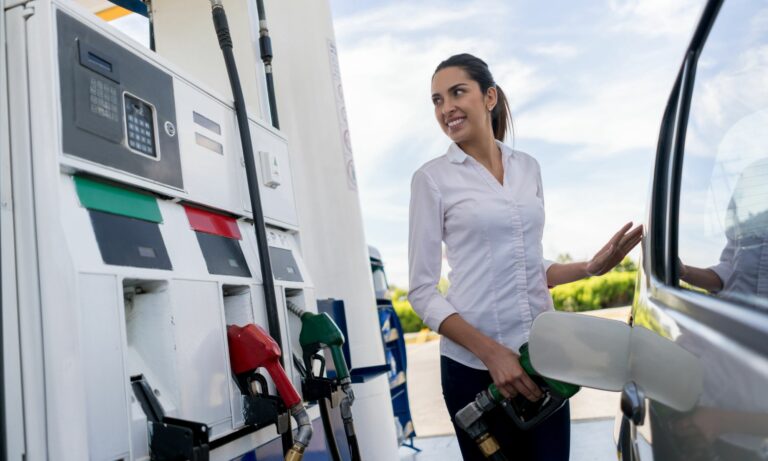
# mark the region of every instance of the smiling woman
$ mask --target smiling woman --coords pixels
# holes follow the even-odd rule
[[[443,392],[449,413],[453,416],[493,382],[506,398],[520,395],[532,401],[542,398],[542,391],[520,366],[517,350],[527,342],[533,320],[541,313],[554,309],[548,287],[608,272],[641,240],[642,227],[629,231],[631,223],[624,226],[590,261],[562,264],[545,261],[541,242],[544,224],[543,190],[539,165],[533,157],[502,144],[511,120],[505,95],[497,85],[485,62],[469,54],[460,54],[443,61],[433,74],[431,91],[435,117],[443,132],[453,141],[446,154],[428,162],[415,173],[412,180],[409,231],[410,301],[414,309],[428,326],[441,334],[441,368]],[[485,417],[499,446],[494,446],[494,456],[531,460],[567,460],[569,455],[569,411],[567,405],[543,423],[526,431],[517,430],[500,410]],[[457,436],[464,460],[480,460],[489,455],[487,443],[478,446],[462,430],[456,429]],[[442,243],[446,248],[450,287],[445,298],[437,290],[441,270]]]

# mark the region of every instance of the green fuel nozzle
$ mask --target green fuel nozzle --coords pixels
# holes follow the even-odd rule
[[[458,425],[474,438],[485,455],[489,458],[496,453],[486,449],[480,444],[488,444],[487,439],[488,430],[483,420],[484,414],[500,405],[518,428],[525,430],[529,429],[541,423],[564,406],[568,399],[574,395],[580,390],[579,386],[543,377],[535,370],[531,362],[528,343],[521,345],[519,362],[525,371],[543,392],[543,397],[535,402],[530,401],[521,394],[509,399],[505,399],[495,384],[490,384],[488,388],[478,394],[475,400],[458,412],[454,419]]]
[[[324,347],[328,348],[331,352],[332,359],[336,370],[336,374],[340,382],[344,383],[349,381],[350,375],[346,361],[343,354],[342,347],[345,341],[344,335],[330,316],[326,313],[317,314],[303,310],[289,300],[287,304],[289,310],[300,318],[302,324],[299,341],[303,351],[305,363],[308,369],[311,369],[311,357]]]
[[[559,381],[541,376],[534,368],[531,361],[528,343],[524,343],[520,348],[520,356],[519,360],[520,364],[528,375],[534,380],[539,387],[543,387],[542,391],[548,392],[557,396],[567,399],[573,396],[580,390],[580,386],[575,385]],[[489,387],[489,391],[493,395],[495,400],[500,403],[504,398],[493,383]]]
[[[327,313],[317,314],[303,310],[293,302],[287,301],[287,309],[301,319],[301,330],[299,336],[299,340],[302,350],[306,374],[304,378],[305,396],[311,399],[316,397],[321,400],[321,406],[325,404],[325,398],[334,401],[334,395],[339,395],[336,389],[340,387],[344,397],[338,402],[352,461],[360,461],[361,457],[354,426],[352,411],[354,396],[350,374],[342,349],[345,341],[345,337],[339,327]],[[312,365],[314,360],[319,359],[324,364],[324,358],[318,352],[324,348],[329,348],[336,373],[336,381],[321,376],[316,378],[313,374]]]

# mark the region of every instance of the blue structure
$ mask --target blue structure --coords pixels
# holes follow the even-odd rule
[[[379,318],[386,361],[387,363],[394,415],[398,420],[402,433],[399,437],[400,443],[420,452],[413,444],[413,440],[416,434],[411,414],[407,389],[407,360],[406,347],[402,327],[393,305],[387,294],[388,286],[380,253],[374,248],[369,246],[369,251],[374,288],[376,294],[379,313]],[[407,439],[409,443],[404,443]]]

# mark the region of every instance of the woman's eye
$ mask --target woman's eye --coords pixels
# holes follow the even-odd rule
[[[439,98],[434,98],[432,99],[433,105],[437,106],[439,104],[440,100]]]
[[[455,90],[454,91],[454,95],[458,96],[464,93],[464,90],[462,89],[457,89]]]

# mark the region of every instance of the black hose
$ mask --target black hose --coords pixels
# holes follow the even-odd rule
[[[353,435],[347,435],[348,442],[352,461],[361,461],[361,457],[359,448],[356,435],[352,434]]]
[[[278,344],[282,344],[274,283],[271,266],[262,207],[261,202],[248,118],[241,86],[232,48],[232,41],[230,36],[225,12],[222,6],[213,7],[213,18],[216,31],[223,54],[233,94],[246,171],[247,182],[259,255],[261,273],[263,280],[269,333]],[[282,355],[279,361],[284,364]]]
[[[273,127],[279,130],[279,123],[274,86],[274,82],[272,68],[273,53],[271,43],[271,39],[267,25],[265,10],[263,0],[256,0],[257,7],[257,11],[259,18],[259,34],[260,56],[264,65],[268,98],[271,118]]]
[[[331,455],[332,461],[342,461],[330,418],[330,412],[328,399],[324,398],[320,398],[318,401],[320,409],[321,418],[329,450]]]
[[[263,283],[269,333],[278,344],[282,344],[273,275],[267,242],[265,225],[261,203],[248,118],[243,94],[233,52],[233,47],[225,11],[220,2],[212,1],[212,14],[214,26],[223,55],[232,91],[245,164],[247,182],[259,257],[260,267]],[[289,430],[282,434],[284,453],[293,445],[292,432]],[[284,365],[282,355],[279,362]]]
[[[488,458],[492,461],[508,461],[508,459],[501,451],[497,451]]]

